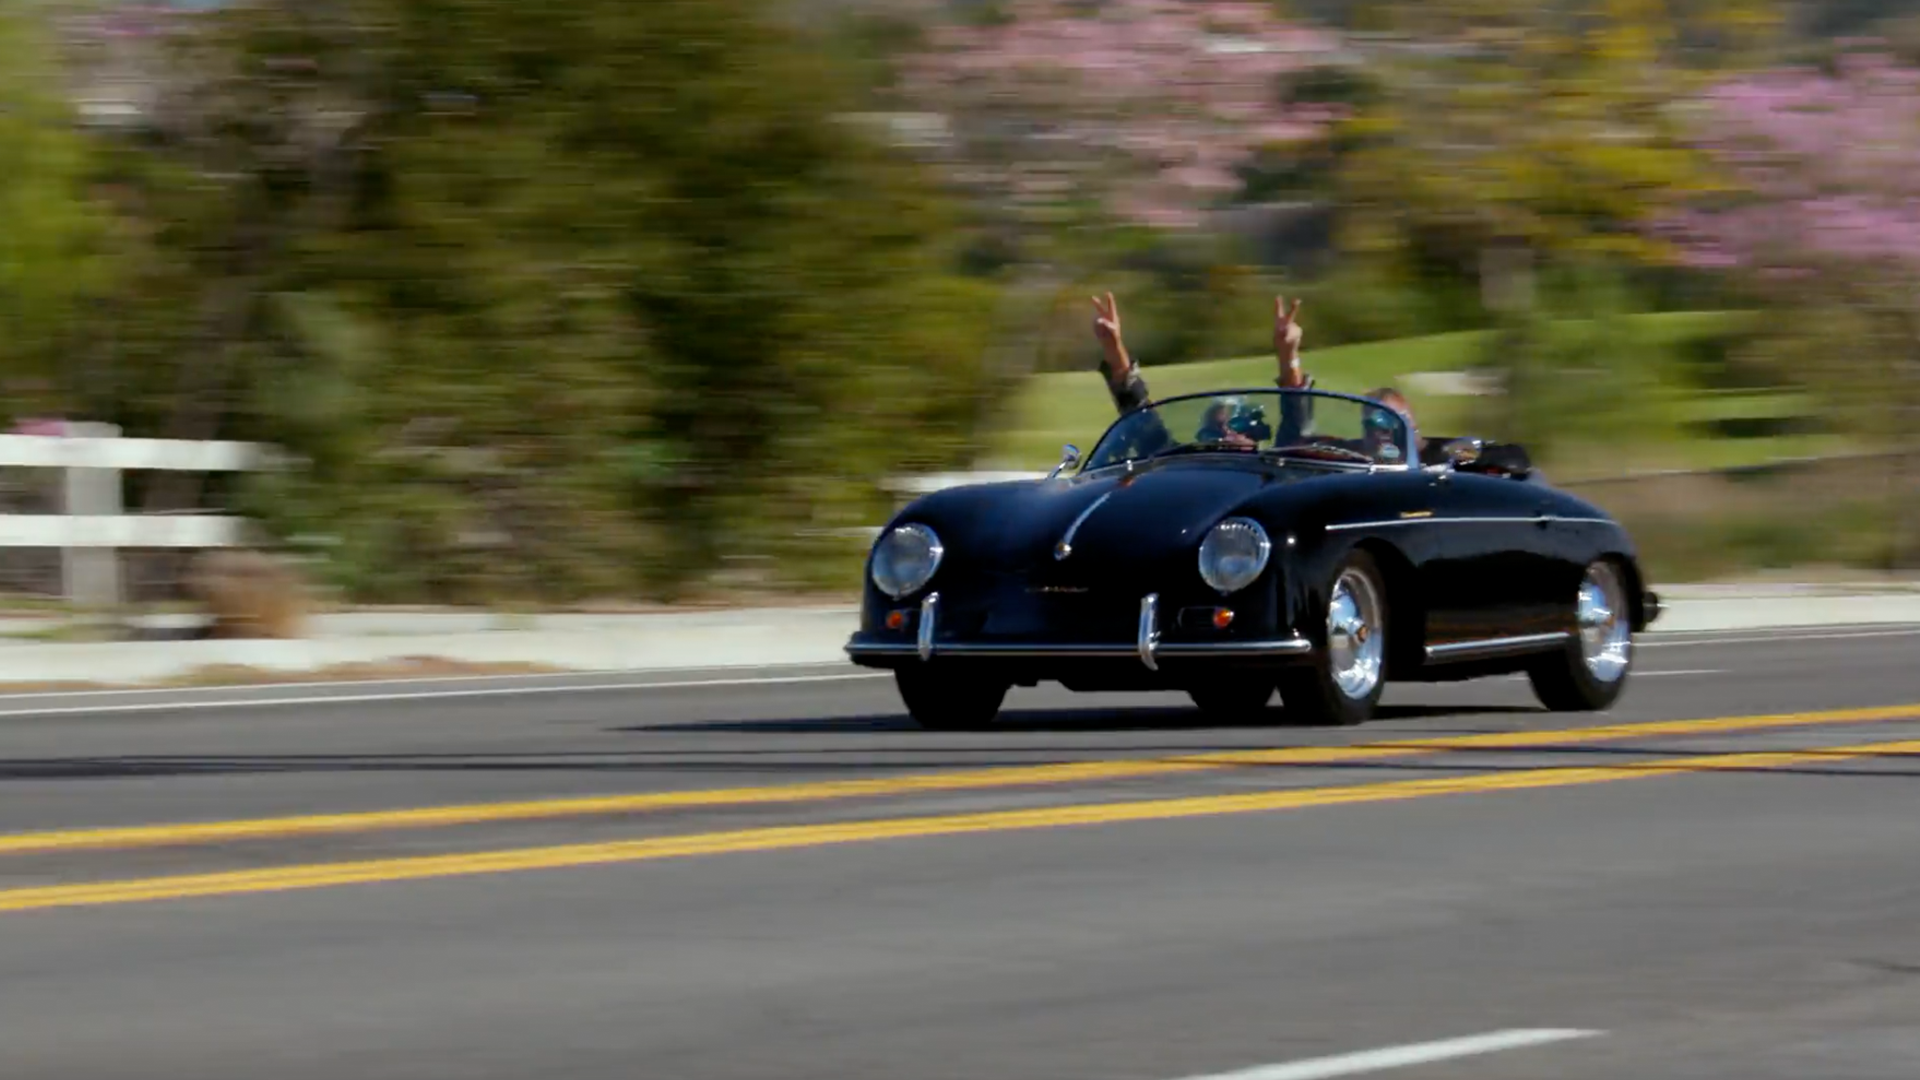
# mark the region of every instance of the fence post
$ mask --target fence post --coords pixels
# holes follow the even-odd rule
[[[62,552],[63,593],[68,602],[82,608],[117,609],[122,601],[120,553],[112,547],[63,547]],[[114,517],[124,513],[121,477],[119,469],[70,467],[62,470],[62,511],[64,515]],[[119,426],[100,423],[68,423],[64,434],[71,438],[117,438],[122,434]]]

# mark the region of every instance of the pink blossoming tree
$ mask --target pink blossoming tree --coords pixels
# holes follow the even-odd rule
[[[1714,267],[1748,266],[1795,277],[1848,265],[1861,272],[1909,274],[1920,269],[1920,71],[1899,67],[1883,55],[1855,54],[1845,57],[1834,74],[1800,70],[1769,73],[1723,84],[1708,95],[1703,110],[1704,143],[1732,182],[1720,205],[1686,214],[1673,224],[1695,265]]]
[[[1248,2],[1192,3],[1179,0],[1117,0],[1091,5],[1054,0],[1011,0],[1004,17],[990,25],[942,27],[906,66],[902,86],[910,97],[945,116],[961,178],[1029,213],[1056,214],[1077,207],[1108,211],[1135,222],[1174,229],[1200,226],[1206,209],[1241,191],[1241,172],[1270,148],[1295,146],[1323,137],[1341,113],[1335,105],[1296,103],[1291,94],[1293,80],[1336,59],[1339,43],[1332,35],[1280,20],[1267,4]]]
[[[1910,451],[1920,444],[1920,71],[1900,66],[1885,55],[1864,51],[1843,56],[1832,72],[1800,70],[1772,72],[1723,84],[1707,97],[1701,114],[1703,141],[1728,178],[1727,193],[1668,224],[1694,265],[1753,271],[1781,302],[1798,310],[1772,346],[1784,363],[1827,390],[1850,432]],[[1897,466],[1889,472],[1896,561],[1909,540],[1901,519],[1913,517],[1911,485]]]

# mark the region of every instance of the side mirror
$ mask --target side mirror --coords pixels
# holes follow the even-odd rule
[[[1502,475],[1525,479],[1532,471],[1532,463],[1525,448],[1517,444],[1485,441],[1478,439],[1458,439],[1445,444],[1444,448],[1449,465],[1456,470],[1488,475]]]
[[[1510,443],[1498,443],[1485,447],[1477,464],[1482,469],[1523,479],[1532,473],[1533,467],[1530,456],[1522,445]]]
[[[1062,451],[1062,455],[1059,462],[1049,475],[1049,479],[1056,477],[1063,471],[1078,464],[1080,460],[1080,451],[1078,447],[1072,444],[1064,444]]]
[[[1484,440],[1476,438],[1457,438],[1446,443],[1443,448],[1447,462],[1456,469],[1471,465],[1479,460],[1485,448]]]

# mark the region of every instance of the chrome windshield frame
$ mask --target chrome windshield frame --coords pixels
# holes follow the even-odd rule
[[[1412,418],[1373,398],[1314,388],[1286,388],[1269,386],[1252,388],[1224,388],[1154,399],[1120,416],[1105,429],[1082,458],[1073,474],[1080,475],[1112,468],[1129,466],[1145,459],[1129,458],[1094,466],[1101,448],[1119,426],[1140,413],[1158,409],[1168,404],[1199,399],[1242,396],[1282,397],[1288,394],[1352,402],[1367,408],[1384,409],[1401,418],[1405,439],[1401,447],[1403,464],[1317,461],[1313,464],[1355,471],[1411,471],[1421,467],[1420,439]],[[1222,450],[1222,454],[1244,451]]]

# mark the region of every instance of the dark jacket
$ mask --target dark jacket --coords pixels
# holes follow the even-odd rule
[[[1278,441],[1290,441],[1312,432],[1313,398],[1303,395],[1283,398],[1280,426],[1275,436]],[[1125,384],[1118,388],[1113,387],[1110,379],[1108,385],[1118,413],[1123,416],[1142,408],[1152,400],[1148,386],[1136,367]],[[1310,377],[1302,389],[1312,389],[1315,383]],[[1288,388],[1276,380],[1276,385],[1283,389]]]

